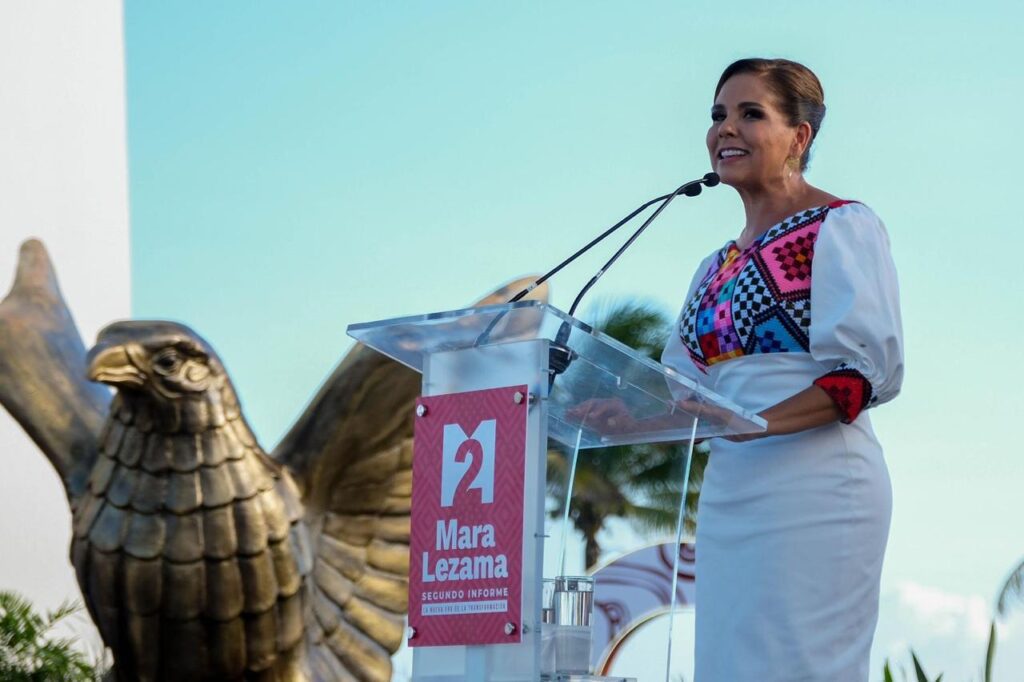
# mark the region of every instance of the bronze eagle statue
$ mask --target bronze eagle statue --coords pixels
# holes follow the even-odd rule
[[[43,244],[33,239],[23,243],[14,286],[0,305],[0,400],[47,456],[64,484],[72,512],[71,560],[87,607],[113,657],[116,680],[388,680],[391,674],[391,655],[402,642],[407,605],[409,517],[411,496],[412,408],[420,386],[418,374],[359,344],[346,355],[278,446],[268,455],[258,444],[244,416],[231,381],[212,346],[185,325],[166,321],[119,321],[104,328],[88,354],[63,298]],[[526,284],[520,279],[477,303],[500,303]],[[538,287],[530,298],[546,298],[546,287]]]

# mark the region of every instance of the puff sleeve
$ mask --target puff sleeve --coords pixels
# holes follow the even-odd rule
[[[891,400],[900,390],[904,368],[902,331],[898,283],[887,233],[881,220],[867,207],[858,203],[846,203],[830,210],[822,225],[815,244],[812,271],[811,301],[810,354],[828,370],[813,383],[826,391],[844,414],[842,422],[851,423],[863,409]]]

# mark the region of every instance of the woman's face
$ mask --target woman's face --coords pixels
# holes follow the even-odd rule
[[[777,99],[760,77],[752,74],[737,74],[726,81],[715,100],[711,112],[712,122],[707,134],[707,144],[713,169],[719,174],[723,183],[739,188],[758,189],[784,182],[790,173],[786,165],[787,159],[794,156],[798,159],[803,151],[801,126],[791,127],[775,103]]]

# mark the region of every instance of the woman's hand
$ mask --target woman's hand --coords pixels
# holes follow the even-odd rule
[[[697,416],[699,422],[724,428],[736,417],[731,411],[712,405],[693,400],[682,400],[675,403],[686,413]],[[737,442],[751,440],[765,436],[764,432],[721,437]]]
[[[752,433],[738,434],[721,437],[732,442],[746,442],[766,437],[773,434],[770,433],[771,425],[770,422],[766,431]]]
[[[733,442],[746,442],[766,437],[794,433],[833,423],[839,420],[842,414],[830,396],[820,387],[814,385],[758,414],[768,422],[766,431],[755,433],[738,434],[721,437]],[[625,402],[619,398],[587,400],[567,410],[565,415],[603,434],[630,433],[643,429],[648,430],[679,428],[679,415],[667,415],[641,420],[634,418]],[[692,400],[681,400],[676,404],[688,414],[696,415],[700,421],[723,427],[727,426],[733,418],[732,413],[727,410]]]
[[[587,426],[601,433],[624,433],[637,430],[639,422],[633,417],[624,401],[618,398],[609,399],[589,399],[567,410],[565,415],[574,419],[578,419],[580,424]]]
[[[572,418],[602,434],[629,433],[663,431],[689,431],[692,422],[686,415],[704,414],[703,418],[710,418],[710,410],[717,410],[693,401],[677,401],[677,406],[682,408],[683,412],[670,412],[638,419],[633,416],[625,402],[617,397],[610,399],[594,399],[588,400],[566,411],[566,416]],[[732,416],[726,411],[718,410],[727,421]]]

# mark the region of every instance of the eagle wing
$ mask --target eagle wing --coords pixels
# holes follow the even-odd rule
[[[45,454],[61,478],[70,499],[75,500],[81,492],[98,454],[98,440],[111,398],[107,388],[88,381],[86,375],[86,350],[74,321],[60,291],[52,264],[42,243],[32,238],[22,244],[15,281],[10,292],[0,304],[0,402],[15,418]]]
[[[312,537],[313,562],[309,589],[312,609],[307,609],[307,631],[311,642],[309,661],[317,680],[389,680],[391,675],[391,656],[401,645],[407,608],[412,460],[413,407],[421,385],[420,374],[360,344],[348,353],[271,456],[289,469],[301,492]],[[477,306],[504,302],[534,279],[525,278],[509,284],[478,302]],[[530,299],[547,300],[547,286],[543,285],[531,291]]]

